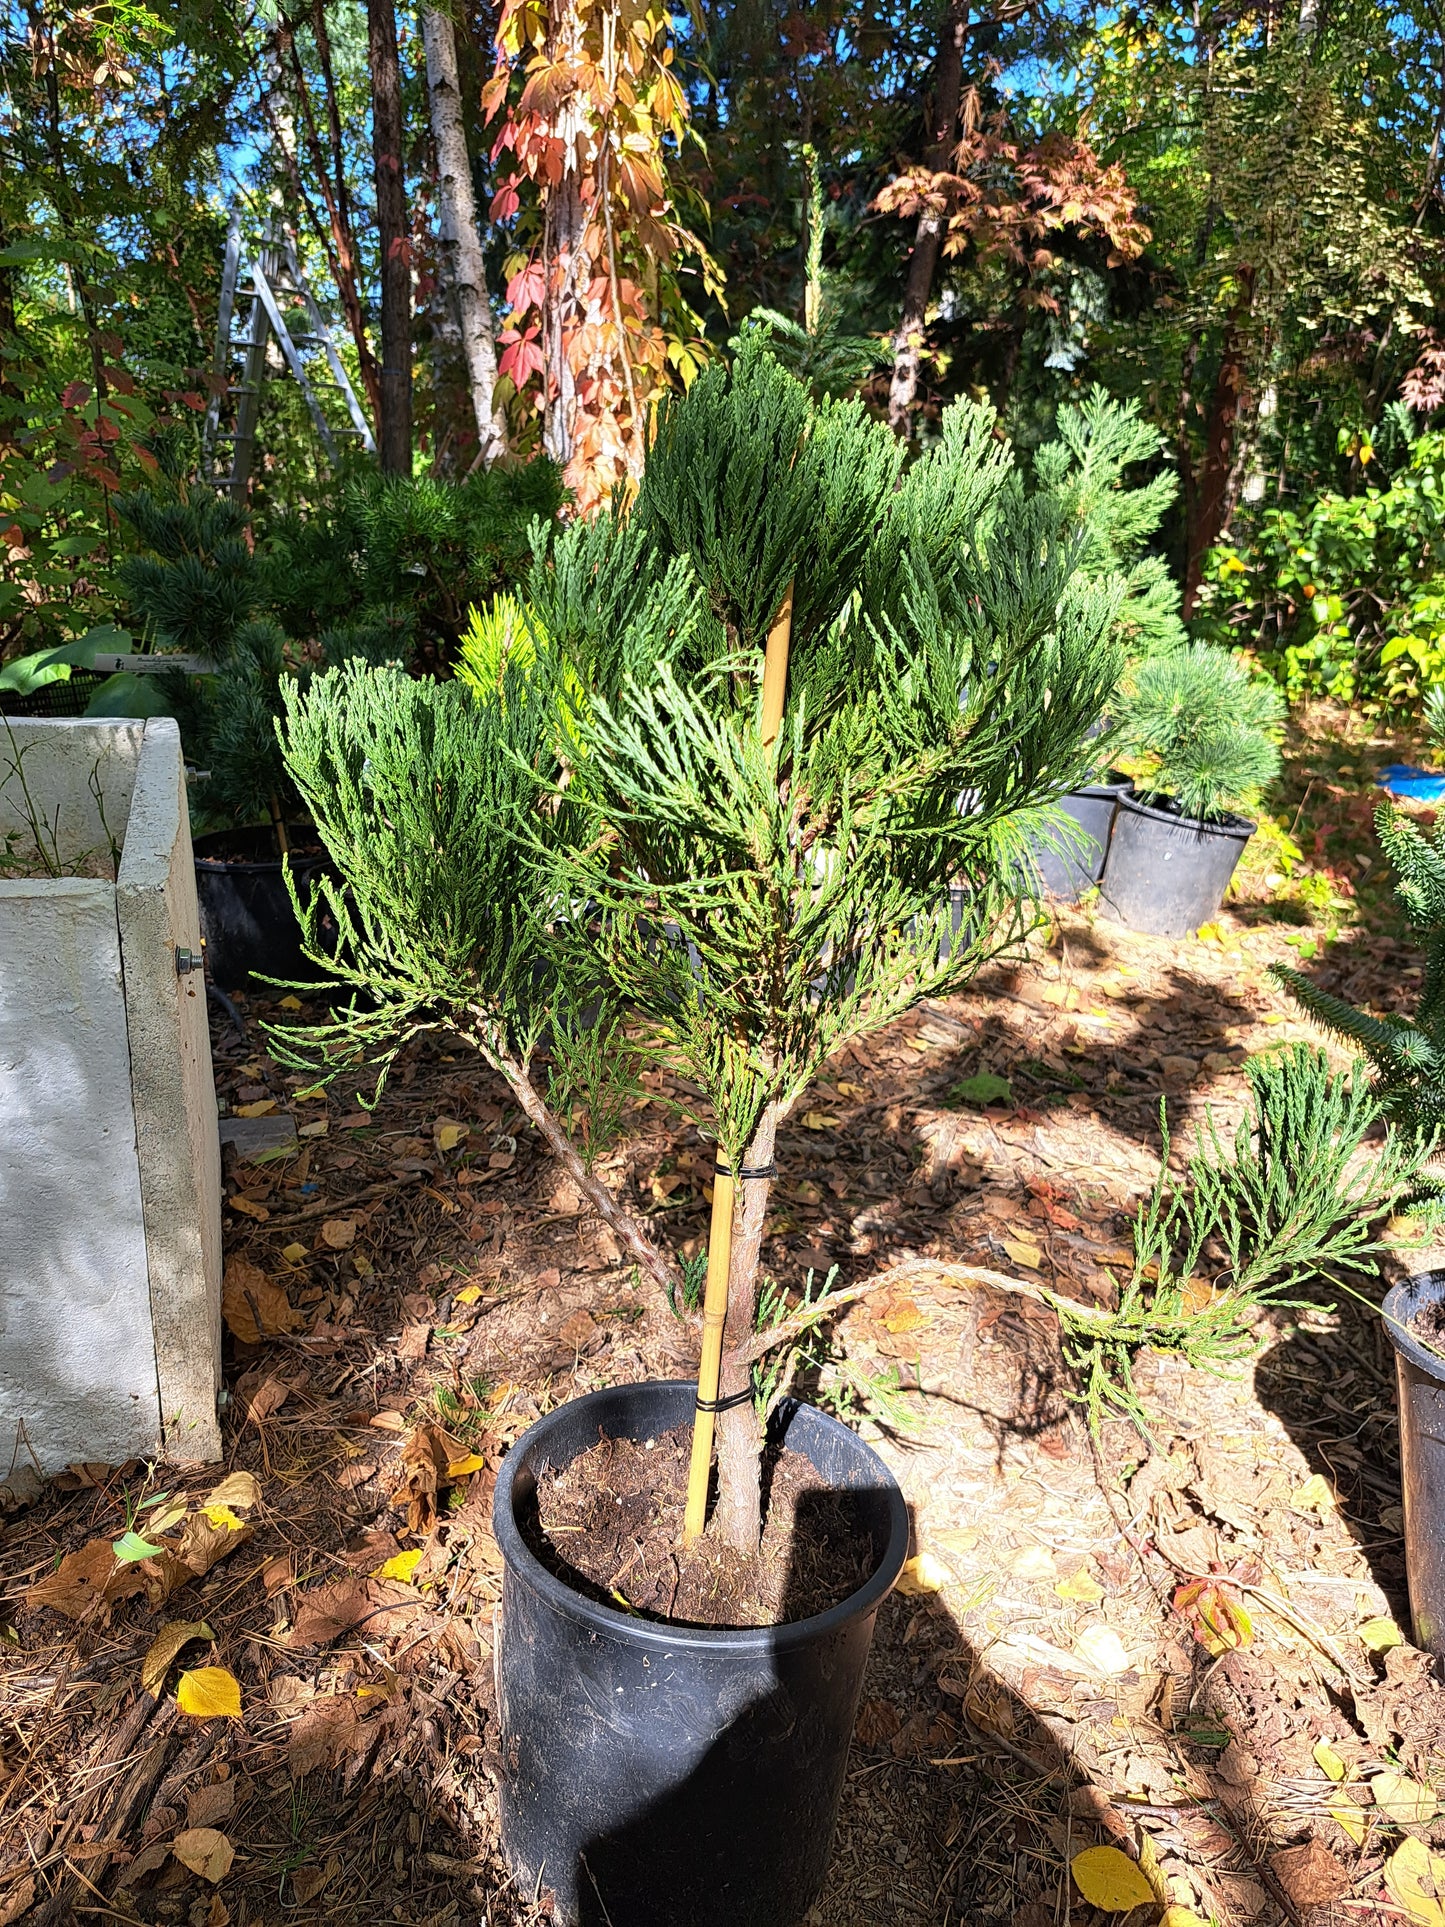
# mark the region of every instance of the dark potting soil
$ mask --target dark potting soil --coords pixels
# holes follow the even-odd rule
[[[765,1523],[759,1554],[744,1556],[707,1533],[685,1552],[680,1546],[693,1430],[685,1425],[645,1442],[604,1438],[557,1473],[543,1467],[537,1480],[537,1506],[519,1522],[530,1549],[554,1574],[599,1601],[672,1623],[728,1628],[761,1627],[809,1617],[839,1603],[866,1582],[877,1562],[859,1495],[829,1489],[808,1458],[785,1449],[768,1454],[764,1462]]]
[[[1445,1302],[1437,1300],[1428,1300],[1416,1311],[1409,1322],[1409,1329],[1428,1345],[1437,1350],[1445,1351]]]

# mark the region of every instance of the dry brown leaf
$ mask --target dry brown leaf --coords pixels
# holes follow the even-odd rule
[[[304,1329],[307,1321],[291,1304],[284,1290],[270,1280],[258,1267],[239,1257],[233,1257],[226,1263],[222,1289],[222,1311],[225,1322],[235,1337],[245,1343],[258,1343],[265,1337],[272,1337]]]
[[[929,1322],[927,1315],[910,1299],[893,1300],[885,1312],[882,1321],[887,1330],[894,1335],[904,1334],[926,1327]]]
[[[314,1587],[299,1599],[287,1644],[294,1648],[327,1645],[364,1622],[370,1626],[372,1635],[382,1639],[402,1631],[426,1610],[412,1589],[376,1579],[343,1578]]]
[[[108,1539],[90,1541],[86,1546],[62,1559],[57,1569],[34,1583],[24,1595],[30,1607],[48,1607],[75,1621],[106,1615],[116,1602],[146,1589],[146,1580],[137,1563],[118,1561]]]
[[[397,1354],[399,1361],[406,1363],[417,1363],[426,1358],[432,1327],[428,1324],[418,1323],[404,1326],[398,1343]]]
[[[223,1480],[207,1494],[203,1503],[207,1507],[222,1505],[247,1509],[257,1506],[261,1498],[261,1487],[254,1474],[245,1470],[237,1470]]]
[[[210,1906],[205,1918],[204,1927],[228,1927],[231,1919],[230,1911],[219,1893],[215,1893],[211,1896]]]
[[[1302,1911],[1334,1901],[1347,1892],[1351,1884],[1350,1874],[1334,1854],[1316,1839],[1305,1844],[1281,1850],[1270,1856],[1270,1866],[1293,1905]]]
[[[142,1663],[141,1680],[143,1690],[158,1698],[171,1664],[185,1646],[195,1640],[214,1641],[214,1632],[204,1621],[176,1622],[163,1626],[148,1650]]]
[[[292,1389],[284,1380],[258,1369],[247,1372],[236,1383],[236,1395],[248,1419],[259,1424],[283,1406]]]
[[[341,1869],[341,1862],[338,1856],[332,1855],[323,1867],[305,1866],[295,1869],[291,1875],[296,1902],[303,1906],[309,1903],[334,1879]]]
[[[299,1779],[320,1768],[335,1768],[350,1754],[361,1751],[366,1743],[360,1732],[359,1710],[355,1698],[348,1694],[321,1697],[311,1702],[291,1726],[287,1741],[287,1763],[293,1779]]]
[[[224,1516],[225,1508],[217,1507],[191,1514],[186,1520],[176,1552],[177,1557],[195,1576],[203,1576],[217,1563],[254,1534],[254,1527]]]
[[[266,1222],[270,1216],[269,1209],[264,1205],[241,1194],[234,1194],[226,1200],[227,1208],[241,1213],[259,1222]]]
[[[274,1555],[262,1566],[260,1577],[268,1598],[289,1585],[294,1581],[294,1570],[291,1554]]]
[[[563,1345],[577,1352],[585,1352],[602,1341],[599,1329],[595,1321],[586,1310],[578,1310],[565,1319],[558,1329],[558,1338]]]
[[[177,1835],[172,1844],[172,1851],[177,1859],[191,1871],[216,1885],[225,1877],[234,1860],[234,1848],[226,1835],[212,1827],[189,1828]]]
[[[10,1927],[31,1909],[34,1903],[37,1884],[33,1875],[28,1875],[0,1901],[0,1927]]]
[[[448,1465],[463,1455],[438,1426],[423,1424],[415,1428],[404,1447],[400,1462],[401,1476],[393,1491],[393,1506],[406,1505],[409,1529],[416,1534],[428,1533],[437,1520],[437,1493],[446,1482]]]
[[[187,1823],[190,1828],[214,1825],[229,1818],[234,1810],[236,1801],[236,1782],[233,1777],[193,1789],[187,1795]]]
[[[347,1249],[354,1243],[358,1229],[356,1219],[327,1219],[321,1226],[321,1238],[328,1247],[335,1250]]]

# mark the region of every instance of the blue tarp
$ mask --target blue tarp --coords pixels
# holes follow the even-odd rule
[[[1445,773],[1408,765],[1390,765],[1380,770],[1375,777],[1375,784],[1393,795],[1426,802],[1445,802]]]

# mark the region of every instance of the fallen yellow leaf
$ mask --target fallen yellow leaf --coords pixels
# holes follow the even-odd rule
[[[309,1255],[307,1247],[302,1243],[294,1241],[282,1248],[281,1256],[292,1266],[303,1263]]]
[[[465,1124],[450,1120],[437,1120],[434,1129],[434,1137],[440,1151],[445,1153],[454,1149],[468,1137],[470,1127]]]
[[[252,1119],[268,1115],[276,1110],[276,1100],[268,1098],[243,1104],[236,1107],[235,1116]]]
[[[216,1885],[223,1879],[232,1865],[235,1851],[226,1835],[211,1827],[196,1827],[181,1831],[171,1843],[172,1854],[189,1870]]]
[[[240,1684],[226,1668],[206,1667],[183,1672],[178,1683],[177,1704],[182,1712],[201,1719],[221,1717],[239,1718],[241,1713]]]
[[[473,1452],[459,1459],[449,1463],[447,1467],[447,1476],[451,1479],[457,1479],[483,1469],[486,1464],[485,1457]]]
[[[1096,1846],[1082,1851],[1074,1856],[1070,1864],[1075,1883],[1086,1901],[1106,1912],[1127,1913],[1137,1907],[1152,1904],[1154,1899],[1153,1889],[1139,1866],[1118,1848],[1110,1846]]]
[[[241,1530],[245,1523],[231,1508],[230,1504],[208,1502],[203,1508],[205,1518],[210,1525],[218,1528],[223,1527],[229,1530]]]
[[[143,1690],[157,1698],[171,1663],[186,1644],[199,1639],[214,1640],[214,1633],[206,1622],[174,1622],[163,1626],[148,1650],[142,1662],[141,1681]]]
[[[1107,1625],[1097,1624],[1085,1629],[1075,1641],[1075,1653],[1102,1674],[1113,1677],[1129,1671],[1132,1663],[1117,1632]]]
[[[1315,1762],[1330,1780],[1337,1783],[1344,1780],[1348,1770],[1346,1762],[1325,1740],[1318,1741],[1312,1750],[1312,1756]]]
[[[1379,1616],[1363,1622],[1356,1630],[1356,1634],[1370,1652],[1381,1654],[1403,1644],[1403,1634],[1390,1616]]]
[[[327,1135],[329,1130],[329,1121],[323,1118],[298,1127],[297,1136],[303,1138],[319,1138]]]
[[[886,1329],[893,1335],[901,1335],[927,1326],[929,1320],[916,1304],[909,1299],[896,1302],[887,1309],[882,1321]]]
[[[1321,1473],[1313,1475],[1291,1495],[1291,1509],[1304,1512],[1313,1511],[1323,1515],[1334,1509],[1336,1502],[1334,1491],[1329,1481]]]
[[[1360,1809],[1351,1802],[1342,1801],[1329,1808],[1331,1816],[1351,1840],[1357,1845],[1363,1844],[1367,1830],[1366,1821]]]
[[[805,1113],[801,1121],[806,1129],[816,1131],[826,1131],[837,1127],[841,1119],[833,1115],[814,1110]]]
[[[475,1285],[469,1285],[460,1289],[454,1296],[455,1304],[468,1305],[475,1303],[482,1295],[482,1287]]]
[[[938,1593],[954,1576],[932,1553],[925,1551],[906,1561],[897,1583],[897,1590],[904,1595],[920,1595]]]
[[[1208,1927],[1202,1918],[1190,1909],[1183,1906],[1169,1906],[1160,1919],[1159,1927]]]
[[[1086,1603],[1096,1603],[1104,1597],[1104,1590],[1085,1567],[1080,1568],[1073,1574],[1057,1583],[1054,1590],[1061,1599]]]
[[[1226,934],[1222,925],[1214,920],[1200,925],[1196,932],[1198,940],[1222,945],[1225,940]]]
[[[374,1572],[373,1577],[410,1583],[413,1575],[424,1555],[424,1548],[416,1548],[400,1552],[390,1558]]]
[[[1421,1824],[1433,1818],[1437,1810],[1437,1803],[1432,1790],[1414,1779],[1391,1770],[1384,1770],[1369,1782],[1375,1806],[1389,1819],[1401,1826]]]
[[[300,1000],[292,993],[279,1000],[279,1008],[292,1011],[299,1011],[302,1007]]]
[[[1040,1270],[1043,1260],[1043,1253],[1037,1245],[1020,1239],[1003,1239],[1003,1250],[1016,1264],[1027,1269]]]
[[[1445,1927],[1445,1910],[1440,1901],[1440,1895],[1445,1892],[1445,1861],[1430,1852],[1425,1843],[1413,1837],[1406,1837],[1384,1866],[1384,1884],[1397,1905],[1420,1927]]]

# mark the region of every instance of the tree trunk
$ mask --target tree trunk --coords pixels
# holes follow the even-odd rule
[[[591,276],[585,245],[586,213],[582,199],[580,174],[570,165],[549,200],[550,273],[548,279],[548,308],[544,331],[547,365],[543,373],[548,400],[543,437],[545,450],[560,467],[566,468],[574,452],[576,388],[568,348],[576,332],[580,306]]]
[[[761,1250],[771,1186],[770,1179],[743,1179],[737,1186],[729,1278],[729,1295],[719,1391],[723,1399],[749,1389],[751,1381],[751,1363],[741,1356],[755,1334]],[[746,1554],[757,1551],[761,1527],[761,1430],[752,1401],[717,1415],[718,1492],[713,1528],[725,1543]],[[778,1109],[769,1105],[743,1158],[743,1170],[767,1169],[773,1164]]]
[[[412,465],[411,272],[403,158],[404,133],[395,19],[393,0],[367,0],[368,50],[371,84],[377,221],[380,256],[382,358],[378,444],[382,472],[410,476]]]
[[[1205,557],[1218,539],[1232,507],[1231,484],[1235,469],[1234,454],[1238,420],[1247,385],[1247,327],[1255,276],[1252,266],[1239,269],[1239,292],[1226,325],[1214,387],[1204,457],[1190,503],[1186,575],[1182,610],[1186,618],[1192,613],[1200,588]]]
[[[450,16],[428,5],[421,10],[431,118],[437,161],[441,277],[456,309],[482,463],[488,465],[505,450],[504,422],[493,404],[497,373],[495,342],[462,111],[454,28]]]
[[[945,215],[925,210],[920,216],[908,267],[900,324],[894,338],[894,367],[890,385],[889,424],[900,436],[910,433],[912,405],[916,396],[920,374],[926,317],[946,225]],[[968,28],[969,0],[950,0],[937,55],[930,145],[925,160],[934,172],[945,170],[951,157],[961,97],[963,50]]]

